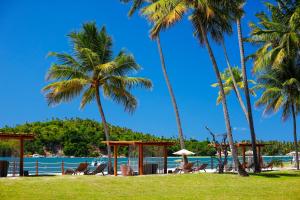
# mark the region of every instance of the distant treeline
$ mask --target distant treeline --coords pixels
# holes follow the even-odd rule
[[[69,156],[76,156],[80,157],[89,156],[97,156],[100,154],[106,154],[105,144],[101,143],[105,138],[103,128],[101,124],[93,120],[75,118],[77,119],[67,119],[63,120],[59,119],[54,119],[50,121],[28,123],[11,127],[6,126],[0,129],[0,132],[16,132],[34,133],[36,137],[35,140],[25,143],[25,154],[32,154],[37,153],[42,155],[46,154],[57,154]],[[152,135],[133,131],[131,129],[110,125],[110,139],[115,140],[163,141],[172,141],[177,142],[174,146],[170,147],[168,154],[172,156],[172,152],[179,150],[180,148],[179,144],[176,138],[171,138],[159,137]],[[208,139],[204,141],[200,141],[193,139],[186,139],[186,149],[194,152],[199,156],[208,156],[215,155],[215,150],[207,145],[211,142]],[[267,146],[262,151],[264,155],[284,155],[293,150],[293,143],[289,142],[269,141]],[[124,147],[119,149],[119,154],[126,156],[128,148]],[[8,149],[9,144],[0,142],[0,149]]]

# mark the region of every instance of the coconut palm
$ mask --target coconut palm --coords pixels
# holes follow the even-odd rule
[[[258,84],[255,88],[264,90],[262,94],[258,101],[256,102],[256,106],[265,106],[264,114],[275,113],[282,109],[282,120],[286,121],[291,115],[293,120],[293,131],[294,141],[296,156],[296,166],[299,171],[299,159],[298,150],[296,122],[296,117],[300,110],[300,62],[297,63],[295,59],[291,59],[285,62],[279,67],[281,68],[271,69],[266,72],[258,77]]]
[[[193,25],[195,31],[195,35],[199,40],[200,43],[205,45],[208,51],[218,82],[222,98],[222,102],[225,121],[228,136],[228,140],[231,148],[234,162],[236,166],[238,166],[240,175],[247,175],[247,173],[242,169],[238,159],[237,152],[232,135],[232,131],[230,121],[224,89],[221,77],[217,63],[208,38],[209,34],[213,40],[219,42],[223,39],[223,33],[232,33],[231,23],[234,18],[229,11],[236,4],[232,4],[228,1],[219,1],[217,2],[212,0],[202,1],[194,0],[190,1],[180,0],[159,0],[144,8],[143,13],[153,23],[153,27],[151,31],[151,36],[154,37],[159,35],[160,31],[168,28],[173,25],[178,21],[182,19],[183,15],[190,9],[192,13],[190,19]]]
[[[236,1],[237,5],[237,10],[232,10],[232,11],[236,17],[237,31],[239,48],[240,52],[240,56],[242,73],[244,88],[244,93],[246,101],[247,108],[247,112],[245,112],[248,122],[250,130],[252,148],[253,154],[254,168],[254,172],[260,172],[260,166],[258,157],[257,153],[256,142],[256,137],[253,118],[252,111],[250,96],[250,92],[252,91],[249,90],[247,72],[245,60],[245,54],[243,40],[242,28],[241,23],[243,12],[243,7],[245,0],[239,0],[241,1]]]
[[[244,113],[247,120],[248,121],[249,121],[248,116],[248,112],[246,108],[239,89],[240,88],[237,82],[236,78],[238,78],[236,73],[234,73],[231,65],[229,59],[229,55],[228,57],[226,46],[224,40],[221,41],[221,45],[223,48],[223,50],[227,66],[227,68],[230,74],[231,78],[232,85],[233,87],[231,88],[235,91],[237,99]]]
[[[161,65],[163,73],[171,99],[171,100],[175,114],[178,131],[178,133],[180,144],[181,149],[185,148],[184,140],[184,136],[182,128],[179,110],[175,96],[167,71],[165,62],[165,58],[163,52],[160,40],[159,31],[158,33],[154,35],[150,34],[151,38],[155,40],[157,45],[161,63]],[[133,4],[128,14],[130,16],[132,16],[136,10],[140,9],[143,5],[147,3],[147,4],[155,2],[155,0],[132,0]],[[186,164],[188,161],[186,156],[183,156],[184,163]],[[127,3],[131,1],[131,0],[120,0],[123,2]]]
[[[279,5],[275,6],[269,3],[265,3],[270,10],[272,14],[270,19],[266,13],[258,13],[257,15],[260,25],[255,25],[254,23],[250,23],[250,28],[252,29],[251,36],[248,41],[262,46],[250,57],[254,58],[254,64],[253,71],[258,72],[271,67],[275,68],[280,66],[285,60],[296,55],[300,45],[299,23],[300,19],[300,12],[299,1],[289,0],[278,0]],[[240,50],[241,62],[245,86],[245,95],[247,103],[248,112],[250,129],[252,142],[253,154],[257,157],[256,149],[254,145],[255,137],[251,106],[247,83],[247,76],[245,62],[244,50],[242,38],[242,33],[240,20],[242,18],[237,18],[238,37]],[[256,172],[259,167],[255,165]],[[254,157],[254,163],[257,163],[255,159],[259,160]]]
[[[132,112],[137,108],[137,100],[131,93],[131,88],[140,87],[150,89],[152,85],[151,81],[147,79],[138,77],[132,77],[128,76],[130,73],[139,71],[140,67],[136,62],[133,56],[123,51],[122,51],[115,57],[112,56],[112,39],[107,33],[105,27],[98,30],[95,23],[85,23],[81,32],[72,32],[69,36],[73,46],[71,54],[63,53],[50,53],[50,56],[54,56],[58,59],[58,63],[53,64],[50,68],[47,75],[47,80],[52,82],[43,88],[49,105],[55,105],[64,102],[68,102],[79,96],[82,96],[80,107],[83,108],[89,103],[96,101],[104,129],[106,140],[109,141],[109,129],[102,105],[101,94],[124,106],[125,111]],[[111,173],[111,151],[110,146],[107,146],[109,169]]]
[[[271,12],[271,16],[265,13],[260,13],[256,15],[259,21],[258,24],[250,23],[251,32],[251,36],[247,40],[247,41],[257,45],[259,45],[259,49],[251,56],[254,60],[254,64],[253,69],[254,72],[260,72],[270,67],[275,68],[279,67],[285,60],[296,56],[299,50],[300,46],[300,33],[299,35],[300,27],[300,2],[292,0],[278,0],[278,6],[273,5],[267,2],[266,5]]]
[[[235,94],[237,97],[239,89],[244,89],[244,84],[241,70],[237,67],[232,67],[234,68],[231,68],[234,79],[236,81],[237,89],[236,88],[234,85],[232,76],[230,71],[229,68],[226,68],[222,74],[221,72],[221,77],[223,81],[223,85],[225,93],[225,95],[229,95],[232,90]],[[220,92],[219,93],[217,99],[217,104],[219,104],[222,100],[222,98]],[[255,91],[252,89],[250,89],[250,93],[254,96],[256,96]],[[218,87],[220,85],[217,83],[215,83],[210,86],[214,87]],[[255,84],[256,82],[253,80],[248,80],[249,83]]]

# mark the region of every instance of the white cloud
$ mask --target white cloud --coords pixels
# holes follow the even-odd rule
[[[233,127],[233,130],[238,131],[244,132],[248,130],[247,128],[243,127]]]

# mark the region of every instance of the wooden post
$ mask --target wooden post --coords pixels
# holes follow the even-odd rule
[[[139,165],[139,175],[143,175],[143,145],[141,144],[139,144],[139,163],[138,161]]]
[[[167,174],[167,159],[168,155],[167,152],[168,154],[167,150],[167,146],[165,146],[163,147],[164,155],[164,174]]]
[[[36,174],[34,175],[38,176],[38,160],[36,160]]]
[[[246,156],[245,158],[246,147],[244,146],[242,146],[242,150],[243,164],[244,168],[246,165]]]
[[[114,176],[117,176],[117,160],[118,150],[118,146],[116,145],[114,145]]]
[[[66,174],[64,172],[64,161],[62,159],[61,169],[62,175]]]
[[[13,165],[13,177],[17,176],[16,175],[16,162],[14,160]]]
[[[257,147],[258,151],[257,149],[258,157],[259,166],[262,167],[262,164],[261,160],[262,160],[261,154],[260,150],[261,152],[261,147],[259,146]]]
[[[19,175],[22,176],[24,175],[24,140],[22,136],[20,139],[20,164],[19,168],[20,167],[19,171]]]

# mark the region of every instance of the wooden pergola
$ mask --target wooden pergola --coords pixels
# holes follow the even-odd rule
[[[245,156],[246,148],[248,147],[252,147],[252,144],[250,143],[244,142],[240,142],[242,143],[239,143],[238,142],[237,147],[242,149],[243,167],[244,166],[246,165],[246,154]],[[258,143],[256,144],[258,157],[259,159],[259,163],[261,159],[261,148],[269,144],[260,143]]]
[[[138,147],[138,171],[139,175],[143,175],[144,174],[143,169],[143,157],[144,159],[143,151],[143,147],[146,146],[161,146],[163,147],[164,167],[164,174],[168,173],[167,172],[167,147],[176,144],[173,142],[153,141],[149,142],[135,141],[105,141],[101,142],[104,143],[110,146],[113,146],[114,148],[114,176],[117,176],[117,171],[118,165],[117,167],[118,151],[118,147],[121,146],[128,146],[133,145]]]
[[[241,148],[242,150],[242,161],[243,161],[242,165],[245,166],[246,164],[246,148],[252,147],[252,144],[247,142],[241,142],[234,145],[238,148]],[[258,143],[256,144],[258,157],[259,159],[259,163],[261,159],[261,148],[269,144],[262,143]],[[211,146],[216,147],[220,146],[220,144],[208,144]],[[222,146],[229,146],[229,144],[222,144]],[[221,151],[218,151],[218,154],[221,155]]]
[[[17,140],[19,140],[20,144],[20,156],[19,167],[20,167],[19,171],[19,175],[22,176],[24,175],[24,141],[27,140],[32,140],[34,139],[34,135],[33,134],[21,133],[4,133],[0,132],[0,139]]]

